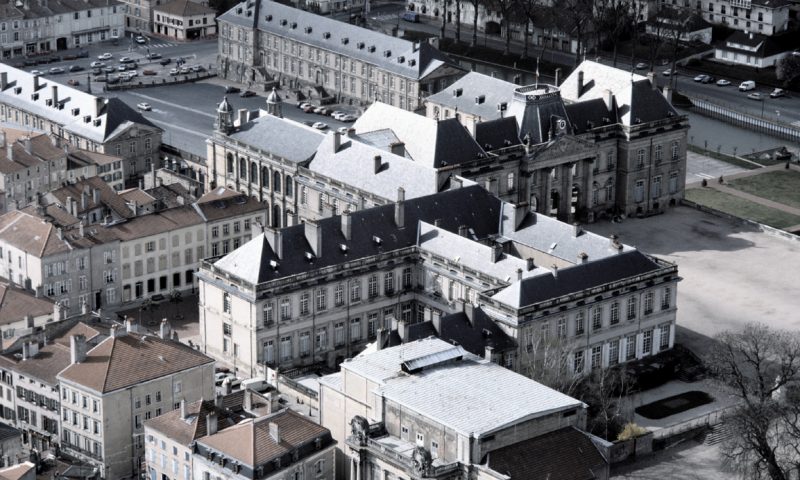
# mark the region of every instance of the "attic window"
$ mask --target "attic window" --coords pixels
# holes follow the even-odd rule
[[[368,52],[373,53],[375,52],[376,48],[374,45],[372,45],[368,47]]]
[[[252,11],[250,10],[249,10],[246,12],[246,16],[249,17],[253,16],[252,15]]]
[[[308,262],[313,262],[314,258],[314,254],[310,252],[306,252],[305,255],[305,257]]]
[[[271,22],[273,18],[274,17],[270,14],[269,14],[265,16],[265,20],[268,22]]]
[[[46,106],[51,107],[53,104],[53,99],[51,98],[47,99],[46,98],[45,104],[46,102]]]
[[[399,56],[397,59],[398,63],[404,63],[405,61],[405,57],[403,56]]]
[[[344,37],[341,39],[341,43],[346,45],[347,44],[349,43],[349,39],[348,37]]]
[[[331,35],[330,32],[324,32],[322,36],[323,36],[324,39],[329,39]]]
[[[277,270],[279,266],[279,264],[278,262],[274,260],[270,260],[270,266],[273,270]]]
[[[357,48],[360,49],[364,49],[365,45],[364,42],[358,42],[357,44]]]
[[[20,87],[15,87],[14,89],[14,93],[18,95],[22,92],[22,88]]]
[[[38,100],[39,96],[39,94],[38,93],[34,93],[31,95],[31,99],[34,101]]]
[[[57,107],[59,110],[63,110],[64,108],[64,103],[58,103]]]
[[[459,97],[462,95],[463,91],[463,89],[462,88],[458,88],[453,90],[453,96],[455,97]]]
[[[341,245],[340,243],[340,249],[342,253],[347,253],[348,249],[348,246],[346,244],[342,243]]]
[[[408,65],[414,67],[416,63],[416,60],[414,59],[409,59],[408,61]]]
[[[85,115],[83,118],[84,123],[90,123],[91,121],[91,116],[89,115]]]
[[[73,108],[71,111],[72,115],[74,116],[78,116],[80,113],[80,109],[78,108]]]
[[[385,50],[383,53],[386,58],[387,56],[387,58],[391,56],[391,51],[389,50]]]
[[[372,238],[373,242],[377,245],[381,245],[382,244],[382,240],[381,238],[377,236],[373,236]]]
[[[242,8],[237,8],[236,13],[239,15],[241,15],[243,10]]]
[[[497,104],[497,111],[502,112],[502,111],[506,111],[508,106],[507,102],[502,102]]]
[[[93,121],[93,125],[96,126],[96,127],[101,125],[101,121],[100,119],[96,119]]]
[[[295,29],[297,28],[297,24],[296,22],[292,22],[290,26],[291,29]]]
[[[477,97],[475,97],[475,103],[477,104],[481,104],[485,102],[485,95],[481,95]]]
[[[286,19],[282,19],[280,22],[281,27],[282,26],[286,26],[288,22]]]
[[[308,26],[309,27],[305,27],[305,32],[306,34],[310,34],[312,31],[313,30],[312,27]]]

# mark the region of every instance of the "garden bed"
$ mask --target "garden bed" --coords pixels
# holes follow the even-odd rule
[[[714,398],[706,392],[698,391],[689,391],[635,408],[635,412],[643,417],[653,420],[658,420],[713,402]]]

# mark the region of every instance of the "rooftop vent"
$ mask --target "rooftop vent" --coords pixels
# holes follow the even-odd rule
[[[273,18],[274,17],[270,14],[269,14],[265,16],[265,20],[268,22],[271,22]]]
[[[246,12],[246,16],[249,17],[253,16],[252,15],[252,11],[251,10],[247,10]]]
[[[331,35],[330,32],[324,32],[323,34],[323,38],[325,39],[329,39]]]
[[[91,121],[91,116],[87,115],[86,114],[83,118],[84,123],[90,123]]]
[[[97,127],[101,125],[101,120],[99,119],[95,119],[93,122],[93,126],[95,126]]]
[[[34,93],[31,95],[31,99],[34,101],[38,100],[39,96],[39,94],[38,93]]]
[[[508,106],[507,102],[502,102],[497,104],[497,111],[501,112],[506,111]]]
[[[14,93],[18,95],[22,92],[22,88],[20,87],[15,87],[14,89]]]
[[[45,100],[46,106],[51,107],[53,104],[53,99],[51,98],[49,98]]]
[[[237,8],[236,13],[240,15],[242,14],[243,9],[241,8]]]
[[[481,95],[476,97],[475,98],[475,103],[478,104],[483,104],[485,101],[485,95]]]
[[[312,27],[308,26],[309,27],[305,27],[305,30],[304,28],[306,34],[308,34],[312,33]]]
[[[348,37],[344,37],[341,39],[341,43],[346,45],[347,44],[349,43],[349,39]]]

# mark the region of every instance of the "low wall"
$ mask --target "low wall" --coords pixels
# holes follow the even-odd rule
[[[607,452],[607,457],[611,465],[652,453],[653,449],[653,433],[651,432],[636,438],[622,441],[615,441]]]
[[[717,210],[713,208],[698,204],[689,200],[683,199],[681,201],[682,205],[689,207],[724,218],[746,225],[754,227],[764,233],[797,242],[800,242],[800,236],[795,234],[750,220],[739,217]]]
[[[735,125],[742,126],[767,133],[786,139],[794,141],[800,141],[800,128],[791,125],[776,121],[758,117],[753,115],[735,111],[731,109],[706,100],[695,97],[684,94],[692,103],[693,109],[704,115],[724,121]]]

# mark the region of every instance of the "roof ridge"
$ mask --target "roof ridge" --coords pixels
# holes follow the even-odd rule
[[[108,361],[106,362],[105,369],[103,376],[103,382],[101,392],[106,392],[107,384],[109,376],[109,372],[116,343],[117,337],[110,336],[107,340],[109,340],[112,342],[111,347],[108,354]],[[102,342],[94,348],[98,348],[103,342]]]

